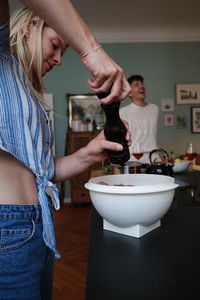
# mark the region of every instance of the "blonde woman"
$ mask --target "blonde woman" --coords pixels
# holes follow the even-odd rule
[[[106,141],[102,133],[85,147],[81,149],[72,155],[55,159],[51,151],[52,139],[48,117],[42,105],[43,89],[42,77],[54,67],[61,64],[62,56],[68,46],[72,46],[80,55],[83,61],[92,74],[93,78],[88,80],[89,86],[96,92],[106,91],[111,88],[111,95],[101,101],[105,103],[126,97],[130,89],[120,68],[105,53],[96,41],[83,21],[74,9],[69,1],[65,0],[29,0],[21,2],[30,6],[40,17],[28,9],[21,10],[12,17],[9,31],[9,9],[7,0],[1,0],[0,9],[0,163],[0,234],[0,300],[28,300],[51,299],[51,279],[52,254],[59,258],[59,254],[56,248],[52,216],[51,205],[59,210],[59,202],[57,189],[53,183],[62,181],[82,171],[94,163],[106,159],[104,149],[121,150],[123,146]],[[51,203],[46,193],[46,188],[51,188],[53,192],[53,198]],[[127,139],[130,144],[130,135],[127,133]]]

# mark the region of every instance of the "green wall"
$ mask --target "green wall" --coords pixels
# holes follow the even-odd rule
[[[124,70],[127,77],[135,73],[138,73],[144,76],[147,90],[147,101],[160,105],[161,98],[175,98],[175,83],[193,83],[200,82],[200,42],[172,43],[137,43],[115,44],[107,44],[103,45],[104,49],[113,57]],[[63,62],[62,66],[55,68],[54,71],[48,74],[45,79],[46,92],[54,94],[55,118],[56,146],[56,152],[57,156],[63,155],[67,128],[67,121],[66,110],[67,106],[65,93],[75,93],[79,94],[92,92],[89,89],[86,81],[90,74],[81,62],[77,54],[69,48],[63,56]],[[160,111],[160,119],[158,133],[158,139],[159,145],[168,151],[174,151],[176,155],[185,153],[187,143],[191,141],[198,146],[200,145],[199,134],[191,134],[191,105],[175,105],[174,118],[178,114],[183,114],[187,116],[187,129],[176,129],[176,121],[173,127],[169,127],[165,126],[163,121],[164,113]],[[121,105],[125,105],[130,102],[127,98]],[[69,197],[68,184],[66,190],[66,197]]]

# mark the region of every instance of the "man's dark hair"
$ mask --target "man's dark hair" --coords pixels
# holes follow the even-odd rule
[[[129,83],[130,84],[134,81],[141,81],[143,84],[144,78],[140,75],[134,75],[130,76],[127,80]]]

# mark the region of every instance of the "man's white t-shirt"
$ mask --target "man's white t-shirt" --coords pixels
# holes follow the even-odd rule
[[[129,149],[131,156],[131,161],[138,161],[132,156],[133,151],[133,147],[135,143],[139,143],[144,153],[143,157],[139,161],[143,163],[149,163],[149,153],[150,151],[158,148],[157,139],[157,128],[159,113],[159,109],[157,105],[149,103],[145,106],[139,106],[132,103],[127,106],[120,108],[120,115],[121,119],[127,121],[129,124],[129,130],[132,135],[132,144]]]

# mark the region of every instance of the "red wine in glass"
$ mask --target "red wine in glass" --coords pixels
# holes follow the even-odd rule
[[[133,152],[132,154],[137,160],[141,159],[142,155],[143,157],[143,152],[141,148],[140,144],[136,143],[133,147]]]
[[[192,159],[196,158],[197,154],[195,150],[197,150],[193,148],[195,148],[192,143],[189,143],[187,146],[187,148],[185,156],[188,160],[194,160]]]
[[[195,157],[196,159],[197,153],[186,153],[185,156],[187,158],[190,160],[193,160]]]
[[[132,154],[138,161],[143,155],[143,153],[134,153]]]

